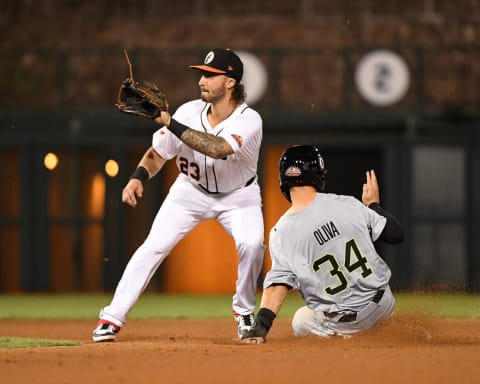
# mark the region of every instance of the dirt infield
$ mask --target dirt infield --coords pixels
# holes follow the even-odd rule
[[[130,320],[114,343],[93,343],[90,339],[93,321],[0,321],[0,336],[31,337],[76,340],[81,341],[81,346],[0,350],[0,375],[4,383],[83,383],[229,383],[356,383],[477,383],[480,376],[480,320],[462,320],[404,316],[395,317],[389,322],[366,333],[349,339],[319,339],[315,337],[297,338],[292,335],[289,320],[276,319],[266,345],[241,345],[236,340],[233,320],[223,319],[201,320]]]

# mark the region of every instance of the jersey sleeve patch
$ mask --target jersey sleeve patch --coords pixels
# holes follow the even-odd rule
[[[243,138],[239,135],[235,134],[231,134],[232,137],[236,142],[239,148],[241,148],[243,143]]]

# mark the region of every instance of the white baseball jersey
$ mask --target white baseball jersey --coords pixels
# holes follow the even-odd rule
[[[194,130],[205,132],[224,138],[231,146],[235,153],[223,159],[214,159],[191,149],[165,127],[163,127],[154,134],[152,145],[156,152],[162,157],[168,160],[176,156],[176,163],[180,172],[187,176],[190,182],[201,186],[210,192],[226,193],[243,186],[256,175],[259,151],[262,138],[262,121],[260,115],[245,104],[238,106],[229,117],[213,128],[208,121],[207,113],[211,105],[199,99],[184,104],[175,112],[172,118]]]
[[[234,240],[239,259],[237,272],[236,291],[233,297],[232,309],[236,313],[244,315],[253,313],[256,302],[257,280],[262,267],[265,248],[264,241],[264,228],[260,188],[256,179],[257,165],[262,136],[262,121],[260,115],[245,104],[238,106],[229,117],[212,129],[206,115],[211,105],[198,99],[184,104],[172,115],[176,120],[192,129],[223,137],[233,148],[234,153],[223,159],[214,159],[193,150],[164,127],[155,132],[152,139],[152,146],[157,153],[166,160],[176,157],[176,164],[181,172],[171,187],[156,216],[146,240],[133,254],[118,284],[111,304],[102,309],[100,318],[111,322],[120,327],[124,325],[128,313],[149,282],[158,267],[169,254],[175,245],[198,224],[208,219],[216,219]]]
[[[284,214],[270,231],[270,252],[272,260],[272,269],[267,273],[264,283],[265,289],[274,283],[283,283],[298,289],[310,310],[326,312],[359,311],[369,303],[378,289],[387,287],[391,274],[389,267],[377,253],[373,244],[383,231],[387,219],[364,205],[354,197],[331,194],[318,193],[313,201],[306,209],[292,214]]]

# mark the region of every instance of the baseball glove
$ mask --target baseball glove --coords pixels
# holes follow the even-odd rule
[[[168,111],[169,106],[168,101],[165,95],[159,91],[158,87],[154,84],[145,80],[137,81],[133,80],[132,66],[127,53],[125,49],[125,53],[130,70],[130,77],[125,80],[119,89],[116,106],[121,112],[140,116],[151,119],[154,119],[159,116],[161,111]]]

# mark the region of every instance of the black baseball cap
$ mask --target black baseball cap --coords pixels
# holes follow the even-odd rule
[[[204,63],[200,65],[191,65],[190,68],[218,74],[223,74],[236,80],[237,82],[241,81],[243,74],[243,64],[240,58],[232,50],[228,49],[217,48],[208,52],[204,59]]]

